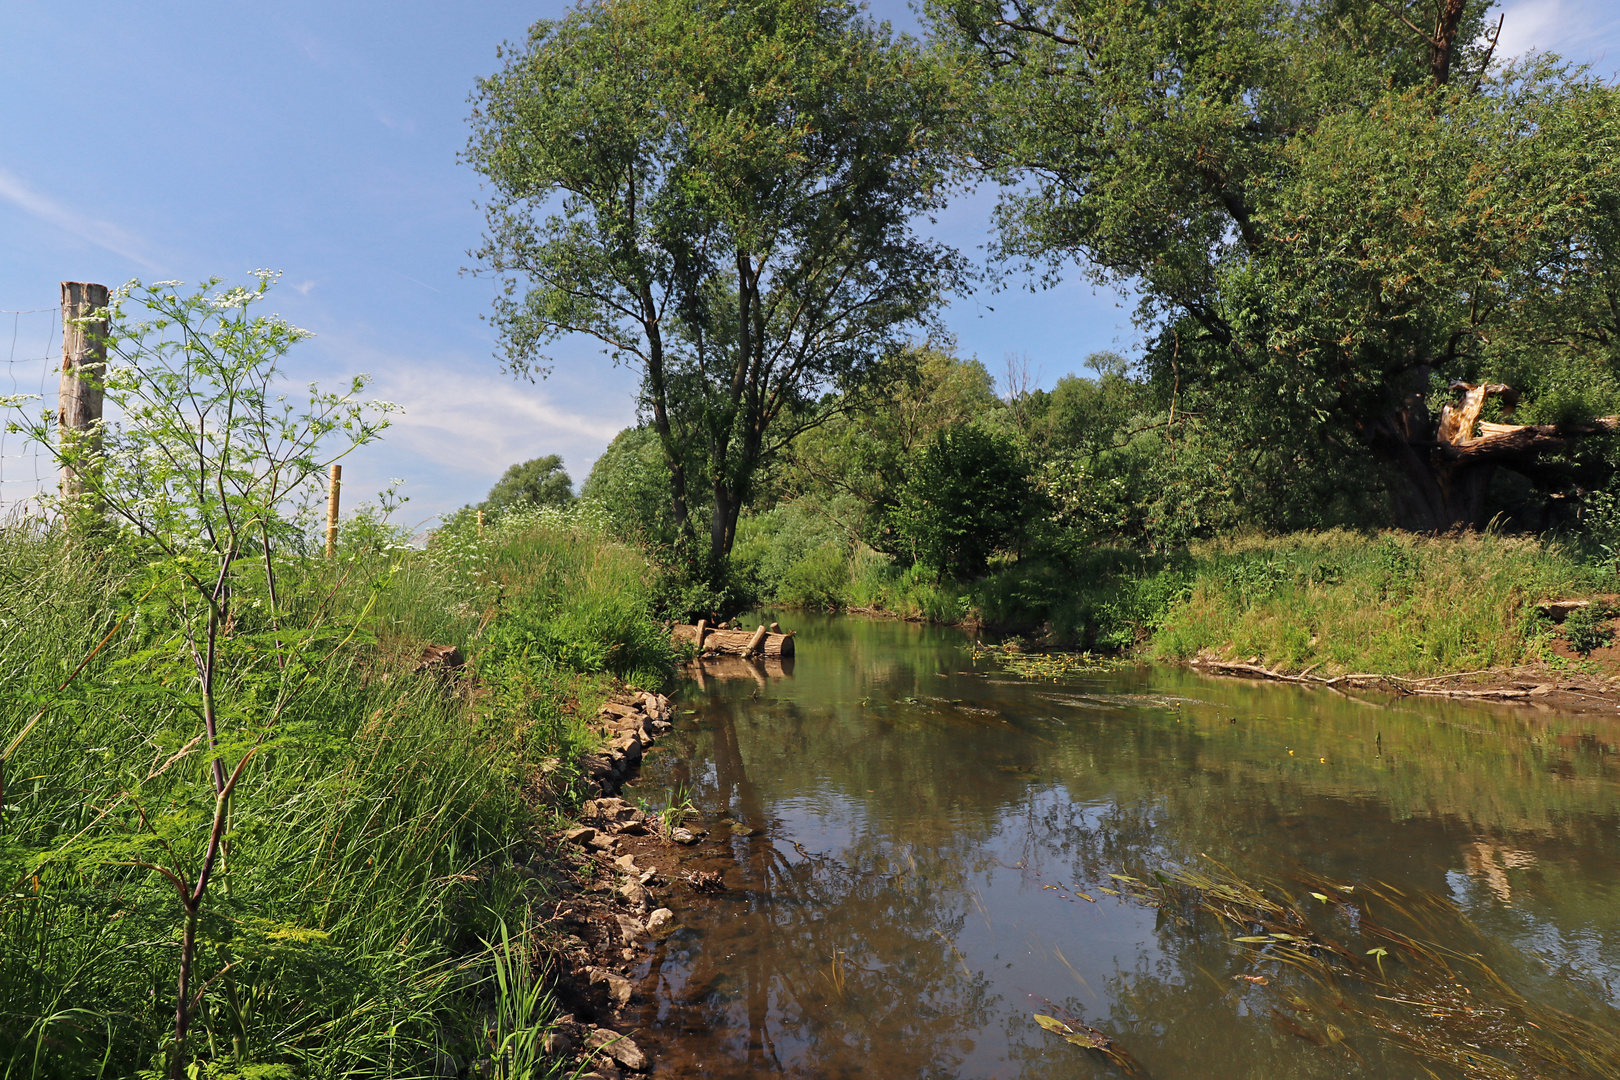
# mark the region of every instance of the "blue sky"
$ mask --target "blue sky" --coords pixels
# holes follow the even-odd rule
[[[406,410],[384,442],[361,450],[346,466],[346,500],[364,498],[398,476],[412,500],[402,516],[413,523],[480,498],[507,464],[559,452],[578,482],[614,433],[633,420],[633,377],[584,341],[558,346],[555,372],[540,384],[520,383],[501,373],[484,315],[494,284],[458,273],[481,233],[479,178],[455,159],[466,138],[467,97],[476,77],[497,70],[496,46],[566,7],[558,2],[282,2],[277,4],[4,0],[0,25],[0,311],[52,307],[62,280],[244,279],[257,266],[283,271],[272,307],[317,335],[294,355],[293,376],[334,384],[355,371],[375,376],[375,394]],[[1044,386],[1073,370],[1095,349],[1133,349],[1128,305],[1073,278],[1052,292],[958,297],[945,316],[962,347],[999,373],[1007,353],[1026,356]],[[1601,0],[1519,0],[1508,5],[1503,54],[1548,48],[1612,74],[1620,65],[1620,7]],[[985,241],[989,192],[951,206],[935,231],[970,253]],[[872,8],[901,25],[916,25],[901,0],[879,0]],[[25,335],[46,324],[41,314],[23,320]]]

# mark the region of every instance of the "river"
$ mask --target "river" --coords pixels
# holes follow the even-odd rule
[[[739,664],[681,690],[677,728],[646,761],[634,794],[654,806],[689,797],[707,839],[689,852],[685,869],[721,874],[724,892],[677,889],[678,932],[648,951],[634,1020],[658,1077],[975,1078],[1098,1077],[1219,1078],[1613,1076],[1620,1059],[1620,726],[1613,718],[1409,698],[1392,701],[1203,677],[1176,667],[1135,667],[1031,680],[971,652],[965,634],[893,621],[780,614],[800,634],[789,670],[757,679]]]

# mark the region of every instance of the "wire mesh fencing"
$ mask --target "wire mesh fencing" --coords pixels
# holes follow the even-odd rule
[[[28,396],[17,408],[33,415],[56,408],[61,364],[61,311],[59,307],[16,310],[0,309],[0,348],[5,354],[0,372],[0,397]],[[0,415],[0,515],[41,512],[38,496],[56,491],[57,469],[46,448],[34,443],[23,434],[3,430],[13,421],[20,419],[15,408]]]

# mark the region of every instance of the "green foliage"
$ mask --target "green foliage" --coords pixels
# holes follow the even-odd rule
[[[1564,636],[1571,649],[1585,657],[1595,649],[1606,647],[1613,643],[1615,631],[1604,619],[1605,612],[1594,605],[1576,609],[1567,616],[1563,624]]]
[[[657,433],[648,426],[625,428],[615,437],[595,463],[581,490],[581,497],[602,506],[616,537],[642,543],[656,551],[674,551],[680,538],[671,510],[669,472]]]
[[[1594,571],[1560,547],[1490,534],[1441,539],[1331,531],[1274,538],[1240,538],[1193,547],[1188,572],[1191,594],[1172,609],[1151,641],[1154,654],[1185,659],[1207,650],[1244,660],[1251,656],[1294,670],[1313,666],[1320,672],[1373,671],[1416,676],[1508,666],[1540,659],[1534,603],[1545,598],[1588,595],[1613,585],[1608,573]]]
[[[552,454],[510,466],[493,487],[479,508],[494,515],[519,506],[565,506],[573,501],[572,482],[563,468],[561,456]]]
[[[628,547],[607,542],[590,527],[521,528],[499,538],[490,553],[490,571],[515,588],[502,601],[501,616],[482,639],[479,664],[538,666],[596,674],[608,673],[645,686],[658,686],[669,676],[673,657],[668,636],[652,618],[652,576],[644,558]]]
[[[1273,529],[1333,525],[1332,493],[1388,488],[1386,504],[1356,507],[1358,524],[1377,524],[1379,509],[1423,530],[1485,523],[1484,480],[1433,468],[1426,452],[1441,401],[1424,401],[1434,383],[1508,381],[1524,401],[1523,419],[1567,425],[1615,409],[1615,298],[1619,295],[1620,93],[1584,72],[1541,57],[1484,71],[1481,0],[1447,7],[1429,42],[1382,3],[1299,5],[1277,0],[1177,0],[1147,8],[1132,0],[1055,0],[1007,5],[995,0],[937,0],[930,9],[954,58],[980,77],[982,122],[971,130],[976,157],[1008,183],[998,213],[1001,256],[1058,271],[1072,257],[1097,281],[1131,284],[1141,297],[1137,320],[1153,340],[1145,367],[1206,451],[1183,491],[1214,490],[1204,532],[1225,527],[1226,503],[1249,502],[1251,515]],[[1555,441],[1493,451],[1477,468],[1512,467],[1544,492],[1568,495],[1603,482],[1614,465],[1608,448],[1572,452]],[[1313,519],[1297,510],[1315,503],[1326,511]],[[1253,506],[1272,501],[1284,517]]]
[[[1034,496],[1027,463],[1012,440],[970,423],[939,431],[916,458],[900,494],[894,517],[896,530],[918,563],[940,573],[949,570],[967,578],[983,572],[992,553],[1017,545],[1033,512]]]
[[[845,606],[850,576],[850,541],[842,525],[815,499],[805,498],[778,506],[771,511],[743,516],[739,524],[739,538],[733,553],[732,568],[739,579],[749,582],[761,602],[808,610],[836,611]]]
[[[741,7],[704,0],[598,0],[535,26],[499,74],[479,81],[467,158],[494,187],[480,263],[505,281],[493,316],[508,364],[519,373],[545,369],[544,346],[566,333],[590,333],[643,375],[641,402],[664,451],[671,522],[682,539],[698,541],[697,516],[706,507],[710,520],[699,575],[718,582],[756,476],[798,433],[828,419],[827,391],[858,392],[887,382],[906,327],[923,324],[961,273],[955,254],[913,232],[913,221],[943,203],[950,84],[914,42],[892,36],[844,0],[800,0]]]
[[[386,518],[393,494],[342,527],[336,561],[305,541],[300,497],[324,474],[323,442],[367,442],[381,426],[352,396],[312,393],[306,408],[272,397],[277,360],[300,334],[246,310],[264,294],[261,288],[184,296],[168,285],[128,288],[118,298],[156,313],[144,323],[112,311],[115,350],[129,363],[106,380],[125,424],[102,441],[67,442],[91,498],[59,528],[19,522],[0,533],[0,630],[17,658],[0,672],[1,874],[16,886],[0,894],[0,1066],[7,1076],[383,1076],[436,1074],[450,1054],[475,1060],[474,1070],[556,1074],[553,1063],[535,1065],[534,1040],[551,1007],[505,944],[492,953],[498,911],[522,910],[512,856],[540,822],[536,794],[567,797],[577,756],[595,740],[582,721],[608,691],[608,671],[655,683],[668,672],[669,640],[648,615],[650,568],[634,551],[606,540],[597,509],[511,508],[481,536],[467,512],[422,552],[408,547]],[[426,641],[470,650],[481,694],[465,695],[452,674],[418,669]],[[491,984],[498,1007],[496,1044],[485,1044],[480,1001]],[[100,507],[126,526],[87,531],[79,525]]]
[[[781,481],[782,495],[809,498],[849,534],[883,551],[898,553],[904,550],[890,519],[914,456],[941,430],[973,422],[995,424],[1006,409],[995,393],[994,379],[977,359],[959,359],[948,342],[907,347],[898,377],[880,397],[844,400],[837,415],[798,438]]]

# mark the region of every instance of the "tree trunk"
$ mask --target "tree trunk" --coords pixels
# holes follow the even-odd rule
[[[1620,417],[1604,417],[1574,424],[1519,425],[1481,421],[1480,417],[1489,398],[1500,398],[1505,416],[1511,416],[1519,394],[1506,385],[1454,383],[1453,389],[1463,391],[1462,401],[1443,407],[1437,424],[1431,422],[1421,395],[1413,395],[1402,410],[1385,418],[1371,430],[1370,444],[1396,470],[1404,484],[1394,492],[1394,517],[1399,528],[1428,533],[1485,527],[1489,511],[1485,498],[1498,468],[1534,473],[1542,455],[1566,448],[1572,440],[1620,429]]]

